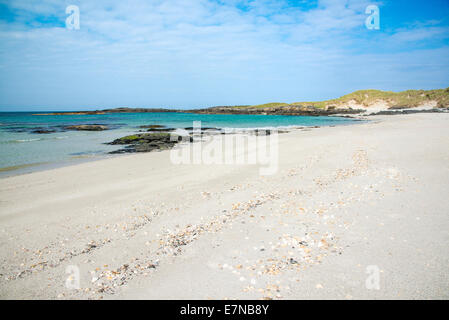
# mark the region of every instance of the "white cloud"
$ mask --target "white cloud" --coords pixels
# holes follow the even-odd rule
[[[60,100],[74,90],[79,92],[72,105],[97,105],[104,107],[123,104],[152,106],[165,105],[184,105],[188,106],[222,104],[255,103],[273,100],[294,101],[306,98],[317,99],[351,89],[354,82],[366,85],[381,83],[385,76],[378,73],[366,78],[362,68],[368,64],[383,61],[391,66],[403,63],[394,52],[383,54],[358,53],[356,49],[368,45],[375,39],[377,45],[393,41],[396,46],[412,41],[421,41],[430,36],[441,36],[447,29],[433,25],[411,30],[399,30],[392,35],[385,34],[371,39],[369,31],[364,28],[366,1],[320,1],[316,8],[305,10],[300,6],[288,7],[287,2],[263,0],[249,1],[178,0],[80,1],[81,30],[73,31],[36,22],[38,27],[25,27],[23,17],[57,16],[65,19],[65,5],[78,1],[45,0],[41,5],[32,4],[27,0],[15,0],[10,5],[22,14],[18,22],[0,24],[0,59],[3,72],[0,78],[0,105],[7,105],[13,102],[58,105],[70,105]],[[423,63],[421,53],[411,52],[407,62]],[[16,93],[30,86],[34,87],[19,98]],[[398,76],[411,73],[403,71],[394,74]],[[443,77],[437,73],[436,80]],[[328,86],[323,94],[323,86]]]

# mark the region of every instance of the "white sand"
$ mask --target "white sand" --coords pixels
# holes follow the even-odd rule
[[[274,176],[261,177],[257,166],[208,165],[172,165],[169,160],[169,152],[131,155],[1,179],[0,184],[0,298],[97,299],[135,298],[140,299],[258,299],[262,298],[289,299],[329,298],[334,299],[381,299],[449,298],[449,114],[415,114],[371,118],[379,121],[351,126],[313,129],[280,135],[280,169]],[[65,288],[68,265],[78,266],[81,278],[79,290]],[[376,287],[376,270],[380,281]]]
[[[344,109],[351,108],[357,110],[363,110],[358,116],[363,116],[376,114],[383,111],[396,111],[393,109],[389,109],[394,106],[392,105],[391,101],[387,101],[382,99],[374,100],[371,104],[367,105],[361,104],[354,99],[347,102],[341,104],[337,104],[338,108],[342,108]],[[438,102],[434,100],[430,100],[422,103],[414,107],[400,109],[400,111],[426,111],[431,110],[437,108]]]

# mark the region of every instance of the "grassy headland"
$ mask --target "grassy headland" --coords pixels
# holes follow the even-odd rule
[[[428,90],[409,90],[398,92],[375,90],[359,90],[336,99],[316,102],[298,102],[290,104],[292,105],[310,105],[320,109],[334,105],[338,107],[352,102],[367,107],[374,104],[379,101],[384,101],[391,108],[413,108],[434,100],[437,104],[436,107],[449,107],[449,88],[444,89]]]
[[[300,115],[320,115],[343,114],[372,113],[398,109],[420,108],[424,110],[449,108],[449,87],[445,89],[427,90],[409,90],[398,92],[375,90],[359,90],[341,97],[324,101],[287,103],[283,102],[274,102],[257,105],[249,105],[219,106],[201,109],[186,110],[145,108],[121,108],[92,111],[66,112],[50,113],[44,115],[58,115],[124,113],[159,112],[183,112],[217,114],[265,114]]]
[[[214,107],[200,110],[193,110],[193,112],[208,113],[223,113],[268,114],[309,115],[352,114],[366,112],[370,113],[390,110],[419,108],[428,110],[430,109],[449,108],[449,88],[444,89],[430,90],[409,90],[398,92],[375,90],[360,90],[343,96],[339,98],[322,101],[285,103],[283,102],[273,102],[259,105],[243,106]]]

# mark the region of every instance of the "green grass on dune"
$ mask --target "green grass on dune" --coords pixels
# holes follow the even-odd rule
[[[253,105],[249,107],[253,108],[270,108],[277,107],[288,106],[288,104],[287,103],[273,102],[271,103],[262,104],[258,105]]]
[[[402,108],[418,106],[426,102],[432,101],[436,101],[438,107],[449,106],[449,88],[445,89],[431,90],[408,90],[400,92],[396,92],[375,90],[360,90],[341,97],[340,98],[316,103],[318,107],[322,107],[332,105],[332,104],[339,105],[352,101],[365,106],[371,105],[377,101],[382,100],[388,103],[392,107]]]
[[[310,106],[317,108],[324,108],[327,106],[334,106],[339,107],[343,106],[351,101],[361,105],[368,106],[380,100],[384,101],[391,107],[399,108],[416,107],[426,102],[435,101],[437,102],[437,107],[449,107],[449,88],[444,89],[428,90],[409,90],[398,92],[375,90],[360,90],[343,96],[339,98],[322,101],[310,102],[295,102],[290,104],[286,103],[273,102],[271,103],[249,106],[249,108],[271,108],[289,106],[295,105]]]
[[[263,104],[257,105],[244,105],[232,106],[232,108],[270,108],[283,106],[287,106],[289,105],[288,103],[272,102],[270,103]]]

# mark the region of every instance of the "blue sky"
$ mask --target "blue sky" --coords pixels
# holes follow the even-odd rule
[[[0,0],[0,111],[47,110],[81,110],[117,107],[167,107],[190,108],[220,105],[255,104],[277,101],[282,102],[312,101],[334,98],[359,89],[403,90],[445,88],[449,86],[449,0],[409,1],[398,0],[388,1],[320,0],[316,1],[272,0],[132,0],[125,1],[86,0]],[[370,3],[380,7],[380,30],[368,30],[365,26],[365,9]],[[65,27],[67,5],[77,5],[80,10],[80,30],[70,30]]]

